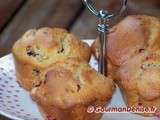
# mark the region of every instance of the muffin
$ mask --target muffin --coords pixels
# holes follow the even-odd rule
[[[114,79],[116,79],[119,86],[123,94],[125,100],[128,106],[136,106],[140,105],[146,107],[152,107],[154,106],[160,109],[160,82],[159,74],[160,70],[158,64],[159,66],[160,38],[160,23],[159,19],[154,17],[142,15],[133,15],[127,17],[114,27],[110,29],[108,36],[108,40],[107,53],[106,59],[109,58],[111,65],[114,69],[111,71]],[[99,43],[98,38],[92,46],[92,50],[94,54],[98,56]],[[143,68],[143,65],[146,66],[148,65],[150,67]],[[152,114],[142,114],[151,116]]]
[[[68,33],[66,30],[59,28],[43,28],[36,30],[37,29],[32,29],[28,31],[17,41],[16,42],[13,47],[12,52],[15,59],[15,63],[16,71],[17,78],[21,86],[28,90],[30,90],[35,86],[39,84],[39,77],[42,72],[53,64],[58,61],[64,61],[70,58],[78,58],[84,61],[89,61],[90,57],[90,50],[89,46],[85,43],[83,42],[72,34]]]
[[[133,15],[127,17],[118,24],[111,28],[108,35],[108,44],[107,49],[108,55],[106,58],[108,57],[112,64],[119,67],[121,65],[127,60],[131,58],[133,56],[139,51],[141,51],[145,49],[152,51],[159,50],[160,48],[160,24],[160,20],[154,17],[142,15]],[[92,46],[92,50],[97,57],[98,55],[99,43],[99,39],[96,39],[96,43],[95,41]]]
[[[118,73],[117,73],[120,79],[119,78],[118,83],[122,91],[125,102],[129,105],[127,106],[142,107],[148,107],[152,108],[155,107],[155,108],[160,110],[160,51],[154,52],[149,52],[145,51],[141,53],[136,55],[127,61],[119,68]],[[142,115],[148,116],[152,116],[156,113],[145,113]],[[153,111],[151,112],[155,112],[157,111]]]
[[[71,59],[66,61],[60,62],[58,62],[51,67],[52,68],[47,69],[41,77],[42,81],[40,85],[32,89],[31,94],[32,97],[34,101],[36,101],[39,107],[41,112],[45,119],[68,120],[100,120],[102,114],[94,113],[88,113],[86,109],[90,106],[95,106],[93,107],[100,106],[105,106],[109,101],[113,93],[115,87],[114,84],[113,80],[109,78],[107,78],[97,72],[92,68],[91,68],[87,62],[83,62],[79,60]]]

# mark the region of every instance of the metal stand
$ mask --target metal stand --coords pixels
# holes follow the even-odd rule
[[[90,12],[99,19],[99,23],[97,27],[97,31],[98,30],[100,34],[99,33],[100,45],[100,52],[98,64],[98,71],[104,75],[107,75],[107,71],[108,72],[106,68],[108,68],[107,65],[108,64],[106,58],[105,60],[105,56],[107,56],[107,48],[106,50],[107,44],[107,36],[106,32],[108,32],[109,28],[109,21],[113,18],[121,14],[125,9],[127,4],[127,0],[122,0],[122,6],[120,10],[115,14],[110,13],[106,10],[96,10],[93,5],[91,0],[83,0],[83,2]]]

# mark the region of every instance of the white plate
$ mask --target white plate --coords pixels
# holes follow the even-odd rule
[[[16,120],[43,120],[43,119],[40,114],[36,105],[31,99],[28,92],[27,92],[22,88],[18,85],[17,80],[16,82],[15,72],[12,54],[10,54],[0,59],[0,114],[1,114],[9,118]],[[127,113],[106,113],[105,115],[104,113],[102,120],[158,120],[158,118],[148,117],[143,117],[135,114]],[[124,107],[125,105],[122,98],[121,94],[118,88],[118,86],[109,105],[110,106],[116,106],[120,107],[120,106]],[[92,57],[90,62],[91,66],[97,69],[97,64],[96,60]],[[85,41],[90,44],[94,41],[90,40],[87,40]]]

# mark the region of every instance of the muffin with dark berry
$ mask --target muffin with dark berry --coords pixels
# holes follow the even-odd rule
[[[45,120],[48,118],[49,119],[62,120],[98,120],[102,117],[102,113],[89,113],[90,111],[87,112],[87,108],[90,106],[95,106],[93,107],[99,106],[104,107],[108,103],[111,98],[114,91],[115,85],[112,79],[108,77],[108,78],[102,75],[92,68],[90,66],[87,62],[84,62],[79,60],[73,59],[69,59],[69,60],[58,62],[51,67],[47,69],[44,71],[42,76],[41,77],[42,82],[39,86],[35,87],[31,90],[31,95],[33,99],[38,105],[43,116]]]
[[[12,49],[13,55],[15,59],[15,65],[17,78],[21,86],[28,90],[31,90],[34,86],[38,86],[40,84],[39,77],[43,71],[44,70],[49,67],[54,63],[58,61],[64,61],[71,58],[78,58],[82,60],[83,61],[88,61],[90,57],[90,51],[89,46],[85,43],[83,42],[72,34],[68,33],[69,32],[64,29],[56,28],[43,28],[36,30],[37,29],[32,29],[26,32],[14,45]]]

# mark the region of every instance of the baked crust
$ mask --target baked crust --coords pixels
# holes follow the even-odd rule
[[[143,49],[148,49],[146,50],[152,51],[159,50],[160,48],[160,24],[159,19],[158,19],[154,17],[142,15],[133,15],[127,17],[118,24],[111,28],[108,35],[108,44],[107,49],[108,53],[108,57],[111,61],[112,64],[118,66],[122,65],[125,61],[129,59],[139,51]],[[96,40],[92,46],[92,50],[95,55],[98,56],[99,43],[97,38]]]
[[[138,107],[142,106],[147,107],[151,107],[149,108],[155,107],[158,109],[160,109],[160,65],[160,52],[154,52],[156,53],[144,51],[146,52],[144,52],[140,54],[138,54],[131,59],[127,61],[119,68],[118,72],[119,78],[120,78],[118,82],[120,87],[123,92],[124,98],[128,105],[129,106],[134,106]],[[151,114],[142,114],[151,116],[154,115],[153,113]]]
[[[14,45],[12,50],[13,56],[14,54],[16,68],[17,76],[18,80],[23,87],[28,90],[31,90],[32,87],[40,83],[39,82],[38,80],[41,73],[48,67],[49,67],[54,63],[58,61],[63,61],[70,58],[78,58],[85,61],[89,61],[90,57],[90,49],[88,45],[80,40],[72,34],[68,33],[66,30],[58,28],[42,28],[37,30],[35,29],[30,30],[25,33]]]
[[[160,56],[160,23],[159,19],[154,17],[143,15],[133,15],[127,17],[118,24],[116,25],[109,31],[108,38],[107,56],[110,62],[114,69],[110,71],[113,75],[113,78],[117,80],[119,86],[123,94],[125,100],[128,106],[135,106],[142,105],[145,107],[156,107],[160,109],[160,68],[159,63],[160,59],[159,54]],[[92,47],[92,51],[97,57],[98,55],[99,43],[98,38],[95,43],[93,43]],[[142,114],[152,116],[155,114]],[[143,68],[144,65],[147,68]]]
[[[107,102],[109,102],[110,99],[113,93],[115,87],[112,79],[104,77],[95,70],[88,65],[90,64],[78,60],[70,59],[70,60],[63,62],[59,62],[55,64],[55,65],[44,72],[44,75],[40,78],[44,80],[40,86],[35,88],[31,91],[31,95],[33,99],[37,102],[41,109],[41,110],[45,116],[45,117],[50,116],[51,118],[55,118],[58,120],[100,120],[102,114],[92,113],[87,113],[87,110],[88,106],[100,106],[105,106]]]

